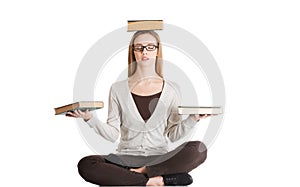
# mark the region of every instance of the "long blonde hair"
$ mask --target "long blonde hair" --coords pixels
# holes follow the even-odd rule
[[[162,50],[162,46],[160,42],[160,38],[158,34],[156,32],[151,30],[146,30],[148,31],[137,31],[133,36],[131,40],[129,45],[128,58],[128,77],[132,76],[135,73],[137,65],[135,64],[137,63],[135,57],[133,49],[134,40],[139,36],[143,34],[149,34],[153,36],[156,40],[158,45],[158,50],[156,59],[156,63],[155,68],[156,68],[156,72],[159,76],[163,78],[163,69]]]

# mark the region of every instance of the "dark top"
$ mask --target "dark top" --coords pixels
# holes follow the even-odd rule
[[[153,95],[145,96],[143,96],[137,95],[133,93],[131,93],[133,97],[135,103],[140,114],[142,118],[146,121],[151,117],[151,115],[154,111],[159,99],[162,92],[160,92]]]

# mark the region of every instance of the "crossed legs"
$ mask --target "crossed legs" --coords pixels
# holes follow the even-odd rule
[[[179,173],[187,173],[194,169],[205,161],[207,154],[207,150],[205,146],[202,142],[196,141],[192,141],[183,144],[173,151],[166,153],[175,155],[166,160],[156,164],[134,169],[128,169],[124,167],[114,164],[104,159],[102,156],[98,155],[88,156],[81,159],[78,164],[78,169],[79,173],[85,180],[94,184],[103,185],[109,185],[118,186],[122,185],[127,186],[164,186],[163,175]]]

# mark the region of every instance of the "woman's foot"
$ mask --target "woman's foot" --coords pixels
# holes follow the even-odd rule
[[[179,186],[184,186],[192,184],[193,180],[193,178],[187,173],[176,173],[178,174],[174,174],[164,175],[163,178],[164,185],[169,186],[176,186],[181,185]]]
[[[142,166],[144,167],[134,169],[132,168],[129,170],[132,171],[139,173],[143,173],[146,174],[146,166]]]
[[[159,176],[155,177],[149,178],[148,183],[147,181],[146,186],[164,186],[163,176],[162,178],[162,176]]]

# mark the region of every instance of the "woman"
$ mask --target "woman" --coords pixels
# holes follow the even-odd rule
[[[180,103],[180,95],[176,84],[163,78],[162,69],[162,48],[160,43],[160,39],[157,33],[153,31],[137,31],[133,36],[129,46],[128,67],[128,79],[114,83],[110,90],[108,114],[107,123],[103,123],[95,117],[88,111],[83,112],[79,110],[72,113],[66,114],[75,117],[84,119],[90,127],[107,140],[114,142],[120,137],[120,142],[117,149],[118,154],[88,156],[80,160],[78,164],[79,173],[86,181],[100,185],[130,185],[141,186],[188,185],[192,183],[192,177],[187,173],[205,161],[207,152],[205,145],[200,141],[186,142],[172,151],[168,151],[167,140],[175,141],[181,138],[191,131],[198,121],[207,117],[209,115],[190,115],[184,120],[178,115],[177,108]]]

